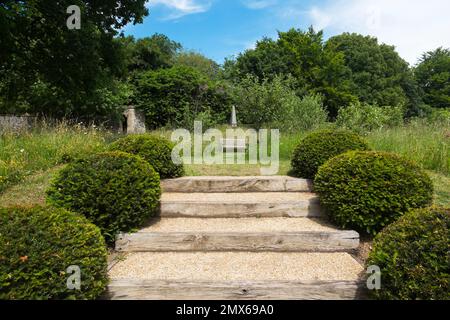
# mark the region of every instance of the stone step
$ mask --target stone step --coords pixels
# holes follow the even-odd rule
[[[260,253],[244,252],[197,252],[193,253],[179,252],[167,252],[165,253],[132,253],[119,260],[109,272],[110,282],[105,298],[135,300],[145,299],[188,300],[206,299],[211,300],[252,300],[291,299],[295,300],[310,299],[355,299],[363,296],[363,283],[360,277],[363,271],[362,266],[347,253],[282,253],[264,252]]]
[[[201,218],[168,218],[152,220],[147,227],[136,233],[128,234],[121,234],[116,241],[116,250],[123,252],[151,252],[174,251],[271,251],[292,252],[313,251],[322,252],[345,251],[356,249],[359,244],[359,234],[354,231],[338,231],[323,220],[304,218],[219,218],[215,219]]]
[[[316,195],[312,193],[277,193],[274,192],[270,193],[162,193],[160,205],[160,217],[191,217],[224,218],[265,217],[319,217],[323,216],[319,205],[319,201]]]
[[[238,192],[312,192],[312,183],[310,180],[300,179],[284,176],[261,176],[229,177],[225,176],[221,177],[216,176],[212,177],[202,176],[204,177],[186,177],[161,181],[163,192],[186,193],[224,193],[229,192],[233,193]]]

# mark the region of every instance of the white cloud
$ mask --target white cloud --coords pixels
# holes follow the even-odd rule
[[[382,42],[391,45],[395,45],[400,55],[410,63],[414,65],[423,52],[433,50],[439,46],[450,47],[450,20],[448,16],[450,9],[450,1],[443,0],[336,0],[322,7],[312,7],[308,12],[308,17],[313,21],[313,25],[319,29],[324,29],[334,34],[344,32],[355,32],[375,36]]]
[[[276,4],[277,4],[277,0],[243,0],[243,3],[247,8],[255,10],[264,9],[268,7],[270,7]]]
[[[211,0],[151,0],[147,2],[147,7],[152,7],[158,5],[162,5],[172,10],[172,12],[165,18],[169,20],[175,19],[191,14],[200,13],[208,11],[211,6],[212,2]]]

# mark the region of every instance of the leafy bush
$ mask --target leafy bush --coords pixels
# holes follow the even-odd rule
[[[321,96],[317,95],[310,95],[300,98],[292,88],[292,78],[285,79],[281,77],[276,77],[272,80],[266,80],[260,81],[255,77],[249,75],[233,87],[234,100],[237,107],[239,120],[260,129],[264,125],[269,125],[279,127],[285,131],[302,130],[309,130],[316,129],[324,124],[327,119],[327,113],[323,105]]]
[[[161,179],[174,178],[184,176],[184,170],[183,165],[174,164],[171,157],[172,150],[174,146],[172,142],[163,137],[147,134],[143,135],[130,135],[119,140],[113,143],[110,148],[113,151],[120,151],[140,156],[142,158],[151,164],[154,169],[159,173]]]
[[[379,266],[381,270],[382,289],[372,292],[373,296],[380,299],[423,300],[450,300],[450,257],[449,253],[450,241],[450,208],[429,208],[415,210],[405,215],[396,222],[384,229],[375,239],[372,251],[366,264]]]
[[[411,209],[425,207],[432,203],[433,195],[433,185],[431,180],[425,172],[415,164],[395,154],[376,152],[351,151],[331,159],[320,168],[315,178],[315,190],[320,197],[321,205],[325,208],[329,215],[341,228],[354,228],[359,231],[375,234]]]
[[[19,208],[0,208],[0,299],[16,300],[23,299],[96,299],[104,290],[107,283],[107,252],[105,242],[98,228],[92,224],[83,216],[61,209],[49,207]],[[79,266],[81,273],[81,285],[80,290],[71,290],[67,288],[68,279],[72,274],[66,272],[69,266]]]
[[[367,104],[356,103],[340,109],[336,120],[336,125],[341,128],[351,130],[362,134],[376,130],[379,130],[388,127],[394,127],[403,124],[404,111],[402,107],[380,107]]]
[[[450,127],[450,109],[432,109],[431,113],[428,117],[428,119],[431,123],[443,125],[441,126],[445,127]]]
[[[159,176],[150,164],[136,156],[121,152],[107,152],[74,161],[60,171],[47,192],[47,201],[51,204],[81,213],[100,228],[108,243],[114,241],[116,233],[127,232],[142,225],[149,217],[156,213],[160,194],[160,181]]]
[[[291,161],[292,173],[295,175],[303,178],[314,179],[318,169],[322,165],[331,158],[347,151],[354,150],[359,150],[363,151],[369,149],[367,143],[360,137],[352,132],[344,131],[322,130],[309,135],[301,141],[294,151]]]
[[[212,81],[198,71],[190,67],[178,65],[171,68],[144,72],[139,74],[135,80],[135,102],[137,106],[144,111],[147,117],[147,126],[152,129],[166,126],[173,127],[182,127],[186,124],[183,112],[188,105],[192,117],[195,117],[198,113],[209,111],[214,114],[218,122],[224,122],[230,114],[230,101],[226,91],[221,83]]]
[[[292,102],[298,98],[293,91],[289,89],[285,81],[280,77],[275,77],[271,82],[267,79],[260,81],[254,76],[248,75],[233,87],[233,96],[235,101],[238,115],[238,121],[251,125],[258,129],[265,125],[283,120],[283,112],[287,104],[292,105]]]
[[[289,99],[284,100],[284,102],[281,107],[283,112],[280,122],[274,124],[285,131],[295,132],[296,131],[308,131],[315,130],[324,126],[327,121],[327,112],[323,105],[323,98],[319,95],[307,95],[302,98],[300,98],[294,94],[292,94]]]

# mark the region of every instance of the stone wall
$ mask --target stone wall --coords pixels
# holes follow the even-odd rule
[[[28,129],[36,122],[37,118],[32,116],[24,116],[4,115],[0,115],[0,131],[19,131]]]

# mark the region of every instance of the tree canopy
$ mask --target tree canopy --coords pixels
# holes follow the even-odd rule
[[[59,1],[45,0],[15,1],[8,0],[0,3],[0,20],[2,24],[2,35],[0,45],[0,93],[2,97],[0,104],[1,112],[41,112],[55,116],[72,115],[108,114],[114,110],[114,106],[109,103],[117,90],[115,80],[123,71],[123,60],[118,46],[113,37],[118,34],[117,30],[129,23],[140,23],[148,12],[145,6],[145,0],[122,0],[118,1],[100,0],[63,0]],[[78,5],[81,10],[81,30],[69,30],[65,24],[69,15],[65,12],[70,5]]]
[[[439,48],[434,51],[428,52],[424,54],[414,71],[417,80],[421,89],[424,93],[424,101],[429,105],[436,108],[450,108],[450,50],[441,48]]]

